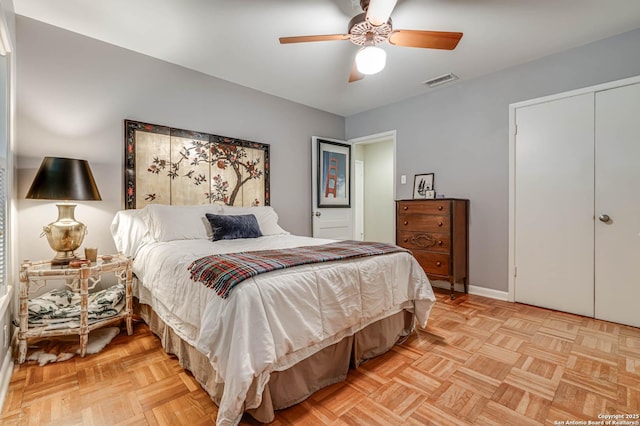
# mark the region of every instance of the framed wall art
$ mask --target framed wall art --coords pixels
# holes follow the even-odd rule
[[[414,180],[413,199],[435,198],[434,183],[434,173],[429,173],[427,174],[421,174],[415,175]]]
[[[141,208],[148,204],[192,205],[213,204],[223,204],[235,206],[251,206],[270,205],[269,182],[269,145],[261,143],[128,120],[125,120],[125,209]]]
[[[317,191],[318,197],[317,204],[319,208],[346,208],[350,207],[350,145],[324,140],[318,140],[318,168]]]

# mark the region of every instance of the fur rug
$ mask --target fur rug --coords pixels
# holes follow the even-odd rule
[[[72,335],[40,340],[29,346],[26,361],[37,361],[40,366],[44,365],[51,362],[58,362],[65,361],[80,353],[79,342],[79,336],[70,336]],[[117,327],[106,327],[91,331],[88,337],[87,354],[94,354],[100,352],[121,330]]]

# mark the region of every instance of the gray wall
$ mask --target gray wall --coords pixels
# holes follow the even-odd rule
[[[56,219],[57,211],[53,203],[23,199],[43,156],[64,156],[88,159],[104,201],[79,203],[75,217],[88,226],[87,245],[97,246],[102,253],[115,251],[109,231],[114,212],[123,208],[124,118],[261,142],[271,144],[271,200],[283,227],[295,234],[310,235],[310,141],[312,134],[344,140],[344,118],[304,106],[218,79],[26,18],[17,17],[18,68],[17,105],[18,203],[19,258],[46,259],[54,255],[45,239],[38,239],[44,225]]]
[[[428,94],[352,116],[346,118],[346,137],[350,139],[390,130],[397,130],[397,154],[396,182],[400,182],[400,175],[408,175],[407,185],[397,184],[396,195],[398,199],[411,198],[413,174],[435,172],[435,192],[451,197],[470,198],[470,284],[507,292],[508,284],[508,105],[512,103],[623,78],[640,75],[640,28],[633,31],[470,81],[462,81],[450,86],[445,86]]]

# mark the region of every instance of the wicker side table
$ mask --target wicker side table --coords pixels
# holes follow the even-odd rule
[[[89,331],[125,320],[128,334],[132,335],[132,260],[128,257],[120,254],[112,256],[100,256],[97,262],[77,268],[52,266],[50,260],[33,262],[25,260],[20,269],[20,293],[18,345],[18,363],[24,363],[27,352],[27,342],[28,338],[79,335],[80,343],[80,356],[84,357],[86,353]],[[80,294],[80,326],[55,329],[47,329],[47,325],[29,327],[29,294],[39,290],[47,286],[48,281],[62,281],[69,289]],[[125,283],[125,307],[119,314],[88,324],[88,300],[89,292],[94,289],[101,280],[104,274],[113,273],[119,283]],[[110,257],[109,261],[103,260]]]

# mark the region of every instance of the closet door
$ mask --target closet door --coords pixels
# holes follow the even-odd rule
[[[596,93],[596,116],[595,131],[596,137],[595,202],[595,317],[601,319],[640,327],[640,312],[638,308],[640,299],[640,84],[634,84]]]
[[[591,93],[518,108],[515,113],[517,131],[515,141],[515,240],[514,255],[516,271],[515,282],[515,301],[588,316],[594,315],[594,288],[593,265],[594,224],[593,220],[594,200],[594,94]]]

